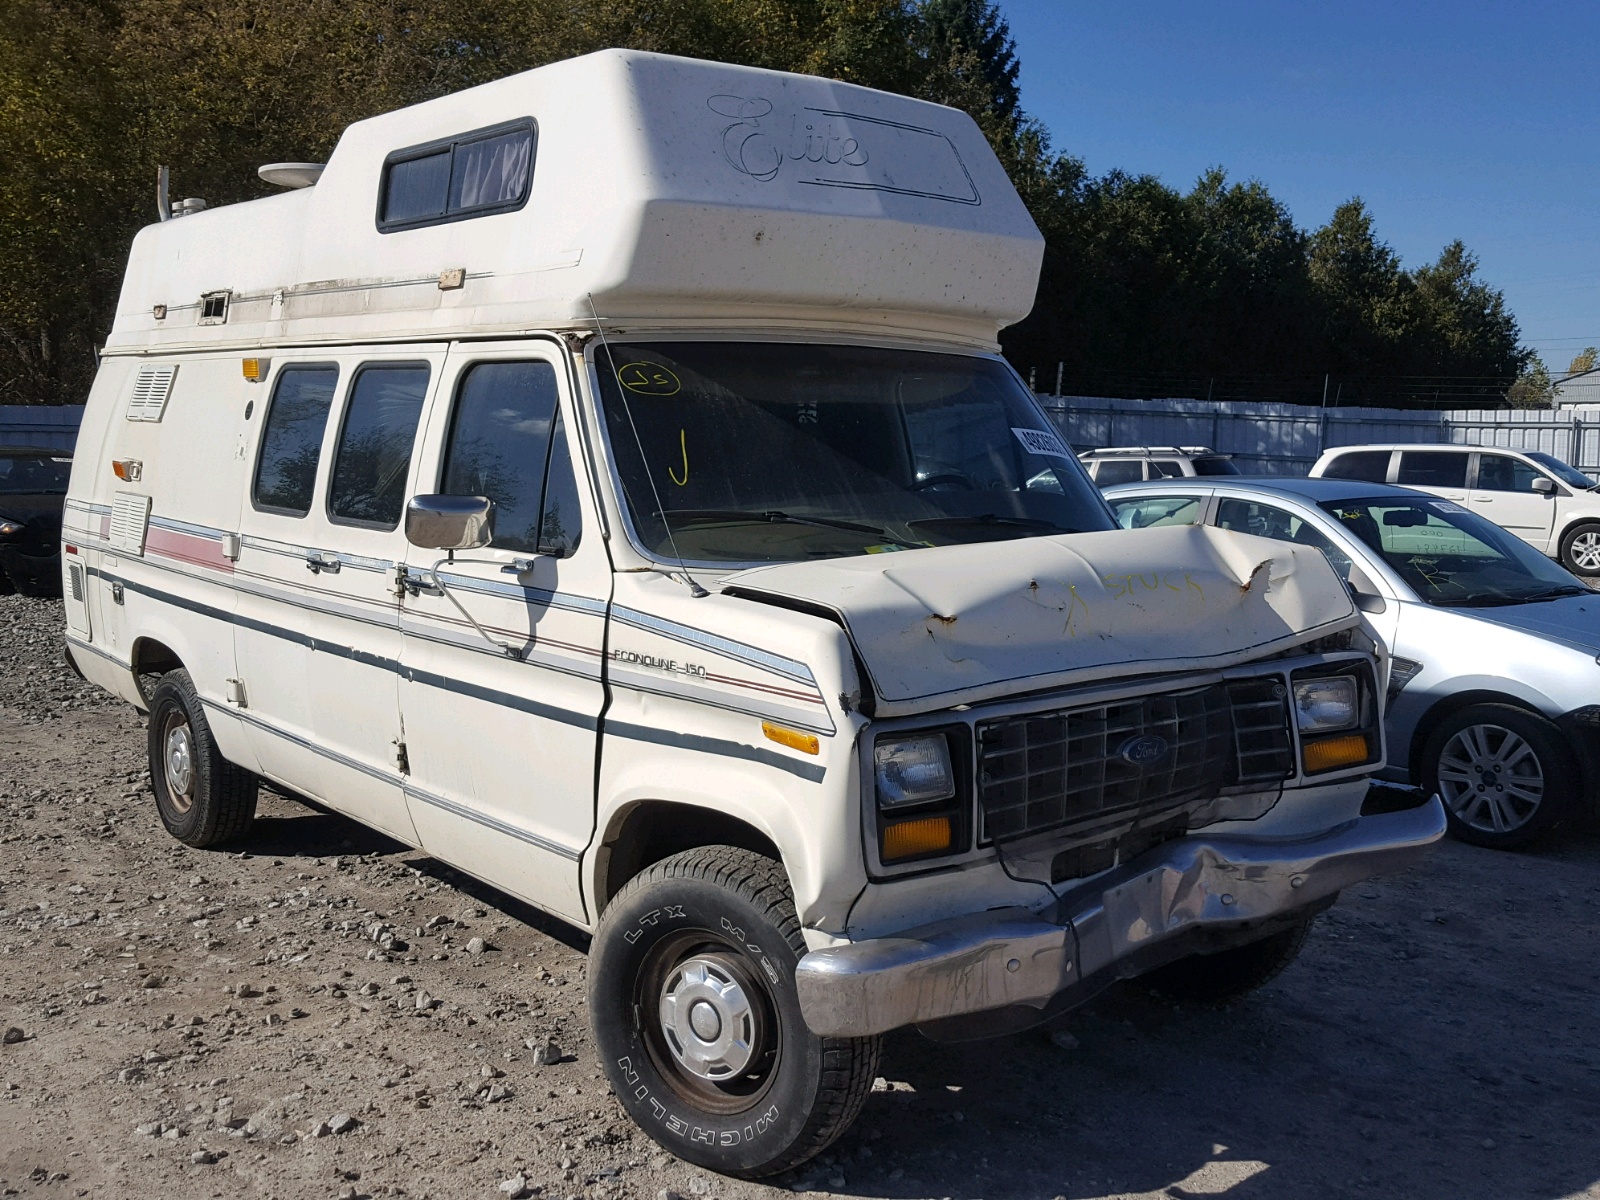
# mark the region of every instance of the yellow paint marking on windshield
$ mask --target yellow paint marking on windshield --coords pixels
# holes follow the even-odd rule
[[[680,448],[683,464],[683,478],[679,479],[673,468],[669,467],[669,477],[678,487],[686,486],[689,474],[686,445],[686,430],[680,428]]]
[[[626,364],[618,369],[617,376],[623,386],[634,392],[651,396],[663,397],[675,395],[681,390],[681,382],[674,372],[658,364],[641,362]]]

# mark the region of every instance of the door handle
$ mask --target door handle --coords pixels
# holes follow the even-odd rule
[[[1493,497],[1473,497],[1474,502],[1482,504],[1488,504],[1493,502]]]
[[[323,572],[338,573],[342,565],[337,555],[325,555],[319,551],[312,550],[306,552],[306,568],[316,574]]]

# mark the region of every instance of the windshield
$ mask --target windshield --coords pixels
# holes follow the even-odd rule
[[[1192,460],[1196,476],[1217,476],[1240,475],[1240,471],[1231,458],[1223,456],[1198,457]]]
[[[1589,489],[1595,487],[1595,481],[1585,474],[1561,460],[1543,452],[1532,451],[1526,453],[1528,458],[1543,466],[1564,483],[1579,489]]]
[[[848,346],[696,342],[615,345],[594,350],[607,432],[633,527],[646,551],[660,558],[709,563],[781,562],[1114,528],[1109,511],[1067,446],[1004,364],[988,358]]]
[[[1567,571],[1503,529],[1447,500],[1385,498],[1331,502],[1321,505],[1347,531],[1376,552],[1428,603],[1449,607],[1486,607],[1535,601],[1588,593],[1588,589]]]
[[[13,495],[40,494],[66,494],[72,459],[41,454],[22,454],[18,455],[0,455],[0,494]]]

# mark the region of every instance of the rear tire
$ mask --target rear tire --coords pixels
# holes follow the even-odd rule
[[[1575,811],[1580,793],[1579,770],[1560,731],[1543,717],[1509,705],[1479,703],[1449,716],[1428,734],[1422,754],[1423,787],[1443,800],[1451,835],[1463,841],[1493,849],[1513,849],[1528,844],[1556,827]]]
[[[254,821],[259,789],[256,775],[225,760],[217,748],[189,672],[179,668],[161,676],[149,693],[148,755],[151,779],[160,818],[170,834],[191,847],[204,848],[238,839],[248,833]]]
[[[1585,578],[1600,577],[1600,522],[1583,522],[1575,525],[1563,534],[1560,544],[1560,562],[1571,572]]]
[[[1253,942],[1216,953],[1190,956],[1159,968],[1142,977],[1142,982],[1172,999],[1183,1003],[1220,1004],[1259,988],[1272,980],[1290,965],[1300,953],[1314,923],[1314,916],[1284,930]]]
[[[799,958],[806,952],[787,877],[780,864],[744,849],[716,845],[687,851],[653,865],[628,883],[606,908],[591,944],[588,1003],[597,1046],[615,1094],[633,1118],[654,1140],[684,1160],[727,1175],[754,1178],[781,1172],[817,1155],[851,1126],[869,1094],[880,1056],[880,1038],[818,1038],[804,1023],[793,979]]]

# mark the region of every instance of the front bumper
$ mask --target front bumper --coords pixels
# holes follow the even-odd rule
[[[810,952],[802,958],[795,973],[799,999],[808,1026],[819,1036],[869,1036],[903,1026],[1016,1007],[1043,1010],[1056,996],[1101,977],[1137,974],[1155,964],[1159,945],[1198,932],[1247,928],[1331,898],[1343,887],[1413,864],[1447,829],[1442,804],[1435,798],[1413,809],[1361,817],[1331,832],[1303,840],[1194,835],[1168,842],[1099,878],[1063,893],[1051,914],[1014,906],[949,919],[894,935]]]

